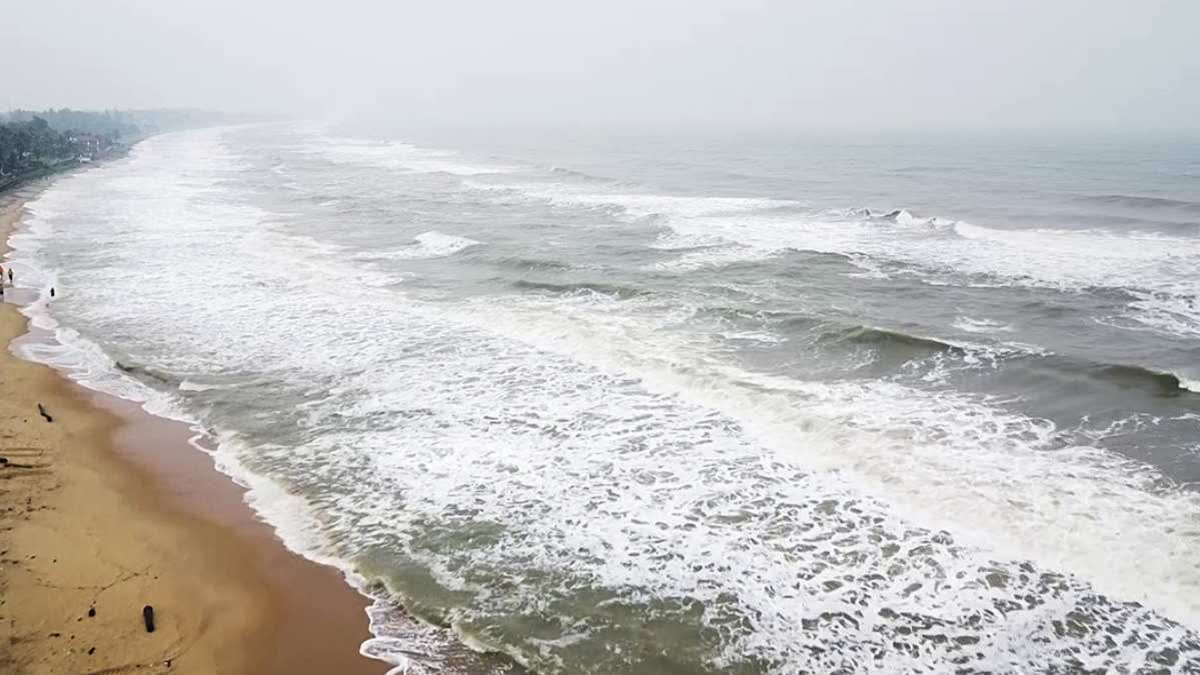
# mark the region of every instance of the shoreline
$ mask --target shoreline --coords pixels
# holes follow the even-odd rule
[[[383,674],[390,666],[359,654],[363,643],[371,638],[366,610],[370,600],[352,588],[339,571],[291,552],[242,499],[246,492],[214,467],[212,457],[189,445],[196,433],[183,423],[152,416],[133,403],[84,388],[48,366],[20,359],[12,350],[23,342],[42,338],[17,308],[32,299],[10,288],[0,309],[0,340],[9,347],[0,356],[0,457],[6,458],[0,476],[0,671],[20,673],[102,672]],[[5,242],[23,214],[24,204],[60,176],[55,175],[0,193],[0,235]],[[154,607],[155,633],[146,632],[141,612],[146,604]],[[39,402],[54,419],[50,423],[39,417]]]

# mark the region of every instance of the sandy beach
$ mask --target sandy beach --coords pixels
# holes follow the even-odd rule
[[[9,347],[0,352],[0,582],[0,673],[336,673],[348,675],[385,672],[387,665],[358,655],[360,643],[368,637],[365,599],[346,584],[339,572],[290,553],[242,501],[243,491],[214,469],[210,458],[187,444],[192,432],[184,425],[150,416],[132,404],[83,389],[47,367],[16,358]],[[27,322],[14,304],[30,300],[9,289],[0,308],[0,342],[7,347],[27,333]],[[0,241],[18,224],[24,204],[45,182],[0,196]],[[153,606],[155,630],[148,633],[142,614],[145,606]],[[40,414],[39,403],[51,419]]]

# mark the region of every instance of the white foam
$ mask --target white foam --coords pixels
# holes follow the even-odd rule
[[[1200,285],[1200,239],[1139,232],[1117,234],[1102,230],[1075,230],[1047,229],[1003,230],[937,218],[920,218],[903,209],[891,217],[873,218],[860,209],[802,212],[803,202],[737,197],[692,197],[595,191],[594,186],[537,183],[473,186],[569,206],[611,209],[629,218],[661,217],[672,233],[660,237],[654,247],[667,250],[706,247],[706,251],[684,251],[677,259],[656,263],[657,270],[681,273],[767,258],[792,250],[842,254],[864,270],[864,275],[883,279],[892,274],[913,275],[930,283],[975,286],[1035,286],[1082,292],[1097,287],[1124,289],[1137,296],[1129,305],[1129,317],[1147,326],[1185,336],[1200,335],[1200,309],[1195,292]],[[784,206],[787,213],[770,213]]]
[[[771,257],[779,252],[759,249],[738,245],[722,245],[685,253],[674,259],[655,263],[652,268],[660,271],[671,272],[686,272],[709,268],[719,268],[738,263],[751,262]]]
[[[366,261],[377,260],[397,260],[426,259],[444,257],[452,255],[473,246],[481,245],[481,242],[469,238],[445,234],[437,231],[429,231],[414,236],[414,245],[391,251],[371,251],[363,252],[353,255],[354,259]]]
[[[521,171],[520,167],[500,163],[490,162],[467,163],[457,151],[419,147],[411,144],[399,142],[376,141],[330,136],[314,132],[308,138],[309,147],[336,162],[418,173],[445,173],[460,176],[476,176],[486,174],[500,174]]]
[[[451,594],[443,618],[467,639],[512,653],[535,667],[563,669],[563,655],[590,643],[620,645],[603,613],[571,606],[572,593],[585,589],[634,608],[655,602],[655,620],[669,621],[680,602],[701,602],[706,628],[720,637],[709,667],[734,668],[749,657],[825,672],[842,662],[869,663],[880,640],[912,647],[888,653],[896,670],[947,667],[960,655],[981,669],[1009,671],[1080,661],[1137,666],[1148,652],[1178,643],[1185,630],[1121,600],[1135,600],[1193,628],[1200,626],[1200,572],[1193,563],[1200,505],[1190,493],[1158,490],[1153,473],[1072,439],[1047,421],[1016,414],[985,398],[919,390],[892,382],[809,382],[751,370],[728,360],[717,331],[695,330],[695,309],[670,299],[617,300],[603,294],[529,295],[456,302],[421,302],[395,288],[395,278],[352,259],[349,249],[289,233],[285,215],[267,213],[243,199],[218,136],[196,135],[161,140],[131,161],[67,179],[41,198],[56,209],[27,255],[29,264],[65,261],[61,280],[72,290],[49,309],[80,332],[75,349],[100,377],[112,374],[103,354],[88,353],[85,332],[166,372],[262,378],[239,400],[237,388],[205,394],[245,405],[266,396],[289,405],[223,413],[179,390],[169,397],[212,426],[237,421],[217,434],[216,464],[250,487],[249,500],[292,547],[318,559],[371,565],[399,591],[418,592],[388,567],[398,559],[426,571]],[[747,214],[748,235],[706,207],[690,204],[706,231],[752,247],[781,237]],[[471,626],[502,624],[513,617],[559,623],[561,638],[514,643],[499,632],[473,633]],[[1080,635],[1056,633],[1051,622],[1082,606],[1104,630]],[[381,638],[363,646],[400,664],[402,646]],[[927,639],[930,628],[901,631],[915,615],[947,639]],[[1008,606],[1029,594],[1041,604]],[[952,637],[978,641],[960,650]]]
[[[205,204],[206,211],[195,212],[195,193],[172,189],[181,174],[224,166],[219,130],[160,135],[140,144],[133,155],[151,165],[122,172],[114,166],[63,178],[28,205],[32,215],[10,237],[10,257],[19,273],[18,287],[42,289],[39,299],[21,308],[35,327],[54,329],[54,339],[15,343],[14,350],[20,357],[57,368],[79,384],[141,405],[147,413],[189,424],[195,434],[189,441],[198,450],[208,452],[209,433],[180,398],[142,382],[118,368],[115,360],[95,341],[71,328],[61,328],[53,317],[46,290],[56,274],[45,271],[45,244],[56,232],[49,222],[60,217],[74,223],[113,214],[114,193],[139,206],[138,222],[152,226],[137,233],[140,244],[147,246],[145,262],[161,252],[160,266],[135,264],[139,271],[134,289],[147,291],[122,297],[128,290],[106,282],[133,279],[123,273],[92,279],[102,284],[82,286],[80,295],[102,289],[107,308],[129,307],[128,297],[153,298],[162,318],[177,308],[168,305],[178,292],[200,301],[215,292],[234,299],[245,281],[245,268],[201,255],[185,246],[162,246],[162,240],[211,242],[208,226],[218,223],[231,229],[223,243],[241,242],[243,251],[276,259],[274,268],[295,264],[297,256],[321,262],[325,271],[341,248],[303,236],[284,236],[267,228],[251,233],[245,225],[265,222],[265,213],[245,206],[230,207],[221,196]],[[212,440],[215,467],[247,490],[246,502],[274,528],[288,548],[318,562],[342,568],[348,583],[363,590],[367,581],[355,576],[345,560],[328,555],[329,545],[307,502],[265,475],[249,470],[243,462],[248,446],[235,434],[222,430]],[[211,335],[180,335],[178,348],[201,355]],[[402,663],[401,653],[369,651],[370,641],[363,645],[362,653],[395,665]],[[198,384],[184,379],[177,389],[183,392],[202,392],[225,387]],[[213,303],[212,313],[192,316],[221,333],[213,317],[222,310]],[[156,180],[140,178],[166,168],[175,170]],[[355,271],[346,280],[362,281],[362,273]],[[68,296],[66,304],[89,305]],[[253,306],[253,300],[235,303],[244,308]],[[321,283],[314,276],[304,275],[308,283]],[[202,356],[195,366],[210,366]],[[170,281],[186,281],[181,289]]]
[[[784,339],[772,333],[765,331],[740,331],[736,332],[719,332],[718,335],[727,340],[739,340],[765,343],[768,344],[777,344],[783,342]]]
[[[1200,309],[1195,292],[1200,286],[1200,239],[1141,233],[1118,234],[1094,230],[1002,230],[937,219],[921,220],[903,212],[890,221],[857,218],[843,219],[839,214],[776,215],[754,210],[725,213],[666,209],[667,224],[680,237],[728,244],[731,255],[708,256],[703,265],[719,265],[767,257],[791,250],[841,254],[873,276],[908,275],[931,283],[973,286],[1035,286],[1081,293],[1097,287],[1124,289],[1136,297],[1128,305],[1130,318],[1154,328],[1186,336],[1200,335]],[[698,256],[689,253],[662,268],[681,272],[696,269]]]
[[[556,182],[532,182],[528,183],[510,182],[495,184],[467,181],[466,185],[479,190],[494,192],[501,196],[515,196],[522,199],[547,202],[564,207],[598,208],[618,211],[628,217],[636,219],[662,215],[689,217],[709,216],[779,208],[795,208],[804,205],[801,201],[757,198],[705,196],[684,196],[620,191],[615,187],[607,191],[598,190],[596,185],[578,185]]]
[[[965,332],[978,333],[1012,332],[1014,328],[1010,325],[988,319],[974,319],[970,317],[962,316],[958,316],[952,324],[953,327]]]
[[[1200,626],[1200,572],[1180,564],[1195,543],[1190,521],[1200,515],[1200,501],[1190,493],[1162,494],[1152,488],[1153,473],[1088,446],[1055,450],[1057,431],[1050,422],[1016,415],[962,395],[923,392],[889,382],[831,384],[772,377],[709,363],[710,373],[694,364],[682,365],[678,356],[690,350],[680,345],[656,344],[654,333],[629,334],[630,324],[612,313],[557,307],[535,319],[526,311],[501,324],[493,310],[486,323],[544,348],[609,368],[640,373],[642,380],[734,417],[786,455],[801,451],[806,466],[828,470],[852,468],[869,486],[868,492],[916,510],[912,520],[951,530],[958,536],[1015,558],[1030,557],[1050,567],[1071,569],[1119,597],[1136,598]],[[1145,550],[1163,551],[1155,577],[1165,582],[1157,591],[1146,577]],[[797,430],[811,428],[817,419],[824,428],[800,447],[795,442]]]

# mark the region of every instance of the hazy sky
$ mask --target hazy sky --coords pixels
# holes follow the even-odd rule
[[[1200,128],[1200,0],[1008,0],[715,1],[427,0],[341,0],[317,3],[287,0],[0,0],[0,108],[197,106],[261,112],[309,112],[326,117],[372,117],[457,123],[658,124],[877,129],[1100,128],[1163,131]]]

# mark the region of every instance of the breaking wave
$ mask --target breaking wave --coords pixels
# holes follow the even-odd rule
[[[381,251],[361,252],[354,255],[354,259],[363,261],[384,260],[408,260],[437,258],[450,256],[472,247],[481,245],[481,242],[469,238],[450,235],[435,231],[429,231],[415,236],[412,245],[399,249],[388,251]]]

